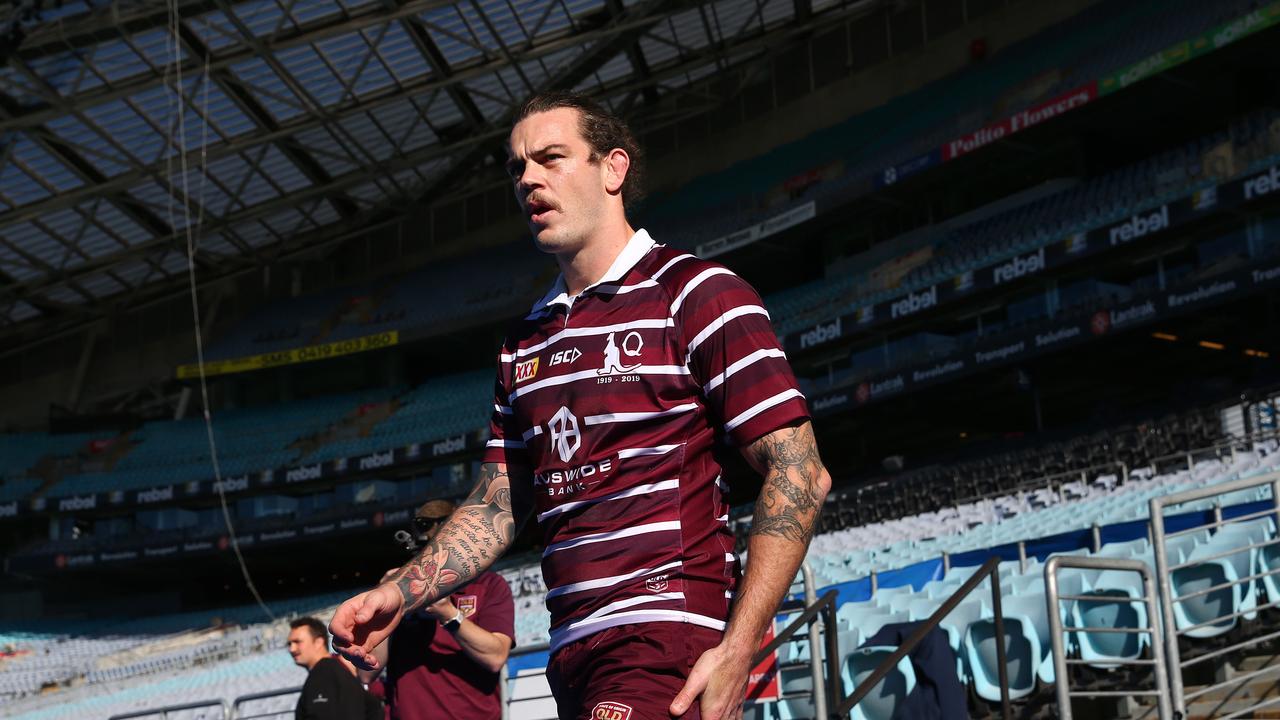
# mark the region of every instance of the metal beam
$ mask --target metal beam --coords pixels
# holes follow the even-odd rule
[[[210,77],[239,108],[261,128],[269,132],[280,130],[278,122],[238,80],[227,70],[222,69],[210,72]],[[332,179],[324,167],[307,152],[294,144],[281,142],[275,146],[314,184],[328,184]],[[178,25],[178,35],[190,55],[199,58],[208,57],[211,51],[198,36],[183,23]],[[338,194],[329,199],[342,217],[350,217],[356,213],[356,204],[344,195]]]
[[[311,30],[286,32],[261,44],[266,51],[273,52],[318,42],[327,38],[360,30],[366,27],[411,16],[442,5],[449,4],[448,0],[423,0],[419,2],[408,2],[393,12],[382,11],[371,17],[367,15],[348,21]],[[537,59],[576,46],[595,42],[642,26],[647,28],[657,21],[647,17],[581,33],[573,33],[567,30],[514,49],[522,61]],[[424,92],[494,73],[510,64],[502,57],[453,68],[454,76],[444,80],[428,77],[383,91],[383,95],[401,96],[407,92]],[[64,98],[80,107],[87,107],[131,96],[164,84],[163,74],[153,73],[147,76],[95,88]],[[41,125],[64,114],[59,108],[47,104],[30,108],[0,122],[0,130],[11,130]],[[208,62],[210,71],[232,68],[236,64],[261,57],[260,51],[248,46],[220,52]],[[183,74],[194,76],[205,70],[203,60],[189,58],[181,64]],[[671,12],[708,3],[712,0],[673,0]],[[379,8],[383,6],[372,4],[366,7]],[[331,114],[340,108],[328,108]]]
[[[450,78],[424,77],[398,88],[394,86],[346,107],[329,109],[327,118],[318,118],[306,113],[300,114],[297,119],[279,123],[276,130],[264,129],[238,136],[232,140],[187,151],[185,161],[192,165],[202,162],[212,163],[225,157],[239,154],[267,142],[284,140],[296,134],[325,124],[331,125],[363,113],[374,113],[387,106],[424,96],[467,80],[487,75],[507,66],[506,60],[495,60],[462,69],[454,69]],[[82,187],[0,214],[0,223],[23,221],[106,194],[120,193],[152,179],[162,161],[120,174],[92,187]],[[622,21],[616,25],[566,38],[544,41],[532,49],[519,51],[523,60],[540,58],[579,44],[606,40],[618,34],[654,24],[656,20],[646,19],[638,21]],[[27,120],[38,119],[42,122],[66,114],[58,111],[45,115],[0,117],[0,131],[15,128],[9,124],[17,120],[23,121],[16,127],[24,127]],[[707,0],[674,0],[672,11],[695,5]],[[203,65],[193,65],[195,73],[203,72]],[[452,148],[441,148],[444,155],[452,152]],[[210,73],[219,63],[215,61],[210,64]],[[471,139],[454,143],[457,148]],[[179,163],[183,158],[174,157],[172,162]]]
[[[650,0],[649,2],[632,6],[622,14],[612,16],[605,30],[626,26],[626,30],[613,32],[606,38],[596,43],[593,47],[555,76],[548,79],[542,90],[571,89],[593,72],[638,40],[641,36],[681,4],[678,0]],[[453,165],[429,190],[425,195],[429,197],[436,195],[444,188],[452,188],[460,185],[466,176],[474,172],[485,156],[503,151],[499,140],[487,146],[476,147]],[[505,116],[501,125],[507,126],[514,115],[514,111]]]
[[[246,209],[205,223],[201,230],[205,233],[221,232],[240,224],[262,218],[281,210],[296,207],[304,200],[322,198],[335,190],[347,189],[369,181],[370,177],[368,170],[359,168],[336,178],[326,186],[314,186],[252,206]],[[43,278],[19,284],[16,288],[0,288],[0,296],[16,289],[39,290],[58,284],[64,280],[92,274],[131,260],[154,250],[171,247],[174,242],[185,239],[185,232],[175,232],[138,243],[128,250],[104,255],[64,271],[66,278]],[[418,167],[453,152],[505,137],[508,133],[503,127],[478,133],[453,147],[429,146],[382,164],[377,169],[380,173],[391,174]]]

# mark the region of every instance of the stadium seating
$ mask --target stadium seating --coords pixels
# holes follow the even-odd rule
[[[4,457],[4,462],[0,466],[0,479],[7,482],[0,484],[0,492],[4,491],[8,481],[16,479],[28,479],[35,467],[43,458],[68,456],[87,449],[89,443],[100,436],[95,434],[85,433],[52,435],[40,433],[15,433],[0,435],[0,457]]]
[[[214,432],[222,475],[229,476],[362,455],[419,442],[435,441],[487,427],[492,389],[492,371],[481,371],[436,378],[412,389],[394,388],[320,397],[295,402],[215,412]],[[96,468],[92,471],[65,473],[40,494],[48,498],[151,487],[157,485],[209,479],[213,473],[205,425],[200,417],[177,421],[153,421],[111,440],[130,445],[108,467],[90,458],[87,447],[99,434],[53,435],[34,433],[0,435],[0,446],[15,459],[11,465],[6,454],[5,479],[0,482],[0,502],[32,496],[46,481],[22,475],[44,458],[69,460],[73,466]],[[386,418],[374,423],[357,422],[362,406],[388,402],[392,410]]]
[[[75,717],[77,712],[98,713],[204,696],[229,699],[247,692],[291,686],[301,679],[278,648],[279,624],[265,623],[256,607],[242,607],[211,613],[189,613],[119,622],[97,621],[45,623],[43,627],[7,628],[0,634],[0,648],[29,651],[3,660],[0,689],[26,717]],[[987,525],[973,528],[962,512],[932,514],[930,522],[896,522],[895,539],[872,549],[845,545],[854,535],[844,529],[814,539],[808,561],[839,587],[855,582],[871,568],[888,578],[892,571],[920,563],[921,548],[934,556],[944,551],[959,559],[976,550],[975,562],[1006,543],[1033,540],[1063,530],[1142,520],[1150,497],[1280,469],[1280,448],[1273,441],[1251,450],[1165,474],[1135,473],[1126,484],[1085,483],[1080,498],[1064,497],[1047,507],[1033,507],[1017,496],[986,502],[1006,513],[987,515]],[[1108,570],[1086,578],[1084,573],[1063,574],[1063,594],[1102,594],[1115,600],[1066,602],[1061,610],[1068,623],[1067,647],[1102,669],[1142,652],[1143,636],[1071,632],[1071,626],[1141,627],[1149,620],[1134,599],[1142,593],[1133,576]],[[886,624],[924,619],[973,572],[974,566],[955,566],[944,576],[919,586],[885,585],[865,600],[844,603],[837,611],[846,683],[867,673],[890,649],[858,646]],[[1029,694],[1037,682],[1052,683],[1041,555],[1002,564],[1001,589],[1013,694]],[[957,672],[981,699],[995,699],[994,638],[990,599],[981,589],[942,622],[957,656]],[[1229,551],[1275,537],[1274,525],[1261,521],[1218,532],[1189,534],[1171,544],[1171,553],[1192,557],[1201,546],[1233,559],[1243,555],[1248,568],[1275,562],[1274,551]],[[548,631],[540,573],[529,557],[503,570],[517,600],[517,644],[544,642]],[[864,717],[886,717],[914,681],[908,665],[900,667],[860,710]],[[333,605],[350,591],[272,604],[278,617]],[[782,681],[798,692],[805,687],[806,643],[796,642],[781,657],[794,668]],[[1104,544],[1098,556],[1151,558],[1147,541],[1140,538]],[[805,701],[792,699],[773,708],[778,716],[805,717]],[[1237,613],[1260,587],[1272,597],[1273,587],[1265,581],[1229,600]],[[32,695],[58,687],[57,702]],[[1240,497],[1247,502],[1270,496],[1263,492]]]
[[[967,215],[982,218],[967,222],[963,218],[931,226],[924,236],[933,253],[928,261],[912,269],[893,287],[879,287],[868,278],[872,267],[846,263],[840,266],[841,276],[812,282],[765,299],[780,334],[788,334],[839,315],[945,281],[970,270],[1030,252],[1074,233],[1111,223],[1227,177],[1206,175],[1204,155],[1212,148],[1226,144],[1231,146],[1232,168],[1228,176],[1244,174],[1273,161],[1280,152],[1280,113],[1269,109],[1235,120],[1229,129],[1102,176],[1081,181],[1051,195],[984,217],[980,210]],[[877,263],[880,254],[868,254]]]
[[[845,586],[931,562],[938,571],[919,587],[884,582],[864,599],[844,603],[838,610],[843,679],[849,689],[893,649],[862,644],[884,625],[927,618],[992,553],[1049,536],[1145,520],[1150,498],[1280,468],[1280,455],[1273,443],[1176,471],[1141,468],[1148,459],[1215,441],[1220,431],[1211,415],[1193,414],[1135,427],[908,473],[831,502],[808,558],[822,586]],[[0,688],[7,713],[30,718],[88,717],[206,697],[222,699],[299,684],[302,676],[278,647],[280,627],[246,606],[209,613],[188,613],[128,621],[92,620],[0,629]],[[982,264],[1033,250],[1072,232],[1120,218],[1208,182],[1203,156],[1214,147],[1230,144],[1237,174],[1276,158],[1278,113],[1266,112],[1239,119],[1227,130],[1107,175],[1053,187],[1052,192],[902,239],[900,249],[929,246],[931,257],[908,272],[897,287],[866,287],[871,267],[852,262],[836,277],[766,298],[782,334],[848,310],[945,279]],[[400,388],[217,413],[216,431],[225,475],[344,457],[475,430],[487,422],[492,373],[485,371],[438,379],[413,389]],[[546,269],[516,257],[503,266],[514,280],[501,294],[473,294],[455,266],[412,274],[384,288],[363,287],[298,298],[260,315],[222,339],[211,357],[233,357],[393,329],[435,332],[514,308],[548,279]],[[981,699],[995,700],[995,644],[1005,644],[1015,698],[1054,681],[1042,564],[1050,551],[1001,565],[1004,637],[996,637],[989,598],[980,590],[942,621],[961,676]],[[849,153],[842,172],[789,203],[845,200],[869,189],[865,180],[876,171],[1034,101],[1005,96],[1019,78],[1006,66],[1000,83],[973,72],[936,110],[886,136],[886,148]],[[1097,34],[1042,43],[1025,69],[1061,68],[1041,98],[1100,76],[1247,9],[1249,2],[1198,3],[1182,0],[1176,13],[1160,2],[1135,3],[1125,10],[1130,23],[1142,22],[1146,31],[1122,44]],[[127,437],[133,447],[106,470],[68,474],[42,494],[49,497],[208,478],[210,460],[202,421],[151,422]],[[1075,572],[1063,577],[1064,593],[1106,595],[1106,600],[1062,603],[1068,649],[1102,670],[1144,652],[1142,635],[1094,635],[1069,629],[1087,624],[1128,630],[1150,624],[1134,576],[1113,572]],[[1248,548],[1277,536],[1270,521],[1171,539],[1172,562],[1203,562],[1172,574],[1176,593],[1183,596],[1280,566],[1280,546]],[[75,458],[98,435],[0,435],[0,500],[27,498],[45,483],[32,473],[44,458]],[[1237,618],[1206,626],[1206,620],[1237,612],[1247,621],[1259,612],[1261,592],[1274,603],[1280,592],[1274,575],[1175,603],[1176,621],[1196,639],[1210,639],[1236,628]],[[540,570],[527,563],[504,571],[517,599],[517,644],[525,646],[547,640],[549,625]],[[786,208],[738,198],[721,203],[731,215],[678,234],[682,243],[710,238]],[[917,681],[909,663],[901,663],[857,710],[861,718],[888,718]],[[1110,471],[1049,488],[1024,483],[1059,471],[1121,461],[1131,470],[1127,483]],[[274,605],[276,615],[322,610],[350,594],[346,591]],[[1150,545],[1142,538],[1105,543],[1094,556],[1150,558]],[[360,428],[346,421],[359,406],[376,402],[393,406],[387,418]],[[791,698],[771,707],[772,717],[805,717],[807,702]],[[786,648],[783,662],[806,662],[808,645],[797,641]],[[804,671],[784,673],[784,691],[804,691]],[[956,104],[962,91],[989,112],[963,113]],[[901,117],[887,112],[859,122],[890,127]],[[743,176],[740,192],[749,196],[760,179]],[[1235,505],[1270,497],[1256,493],[1229,499]]]
[[[1097,4],[1065,22],[997,53],[988,63],[978,64],[840,124],[650,200],[644,215],[656,237],[686,247],[730,233],[812,201],[831,208],[874,190],[868,178],[953,139],[1128,65],[1254,8],[1252,0],[1143,2]],[[1267,118],[1259,115],[1234,125],[1228,135],[1210,138],[1112,174],[1080,184],[1061,194],[964,227],[937,226],[923,244],[937,244],[935,257],[894,287],[869,282],[871,265],[842,264],[839,274],[766,298],[780,332],[787,333],[817,322],[832,310],[846,311],[941,277],[951,277],[975,265],[1033,249],[1075,228],[1125,214],[1126,209],[1192,187],[1204,178],[1200,153],[1224,139],[1232,141],[1238,167],[1280,150],[1269,142]],[[235,357],[352,338],[392,329],[411,334],[437,333],[515,313],[536,296],[554,274],[547,262],[530,251],[475,256],[414,271],[388,282],[337,289],[283,301],[253,314],[210,346],[210,359]],[[816,183],[779,205],[778,189],[789,177],[833,164],[833,154],[840,172],[823,172]],[[491,273],[506,278],[502,288],[475,289],[465,278]]]

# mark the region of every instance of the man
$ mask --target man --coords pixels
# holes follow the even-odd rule
[[[386,668],[387,701],[391,720],[432,720],[436,718],[465,718],[477,720],[500,720],[502,699],[498,691],[499,674],[514,643],[514,603],[508,583],[497,573],[485,572],[435,603],[406,614],[392,635],[373,650],[380,666]],[[434,500],[423,505],[416,513],[413,522],[419,545],[427,545],[456,507],[449,500]],[[361,681],[372,683],[380,672],[360,670]],[[388,573],[388,578],[398,573],[398,569]]]
[[[371,650],[413,609],[442,597],[486,568],[511,544],[520,523],[535,513],[544,537],[543,569],[552,621],[548,676],[562,718],[638,720],[674,716],[715,720],[740,716],[751,659],[804,555],[831,481],[817,453],[806,405],[756,292],[727,269],[661,245],[630,226],[625,211],[638,194],[641,156],[627,127],[591,101],[570,92],[533,97],[522,109],[509,137],[508,170],[538,248],[555,256],[562,277],[524,319],[514,324],[501,353],[491,431],[478,485],[425,549],[385,583],[342,604],[331,622],[338,648],[359,665],[378,666]],[[735,445],[764,480],[755,511],[745,576],[739,573],[717,452]]]
[[[296,720],[380,720],[383,712],[376,700],[369,696],[354,675],[341,662],[330,655],[327,635],[324,624],[314,617],[302,617],[291,622],[287,644],[289,652],[296,664],[308,670],[308,676],[303,686],[295,712]]]

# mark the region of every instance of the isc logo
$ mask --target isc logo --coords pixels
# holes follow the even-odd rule
[[[531,379],[536,375],[539,364],[539,358],[536,357],[530,360],[522,362],[516,364],[514,382],[519,383]]]
[[[620,703],[612,702],[601,702],[594,707],[591,716],[592,720],[627,720],[631,717],[632,707]]]
[[[559,351],[553,354],[550,359],[549,366],[555,366],[563,363],[567,363],[571,364],[580,358],[583,353],[576,347],[567,350]]]

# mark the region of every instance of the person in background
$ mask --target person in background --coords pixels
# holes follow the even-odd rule
[[[386,667],[385,692],[391,720],[423,720],[448,717],[481,720],[498,720],[501,716],[499,674],[514,644],[514,602],[508,583],[497,573],[486,572],[438,601],[407,615],[393,635],[374,649],[380,667]],[[418,509],[412,522],[417,545],[429,544],[456,506],[449,500],[432,500]],[[380,670],[359,672],[362,682],[374,683]]]
[[[383,714],[380,704],[367,693],[348,665],[330,656],[328,636],[324,623],[312,617],[302,617],[291,622],[287,644],[289,652],[296,664],[308,670],[308,676],[303,686],[295,712],[295,720],[381,720]]]

